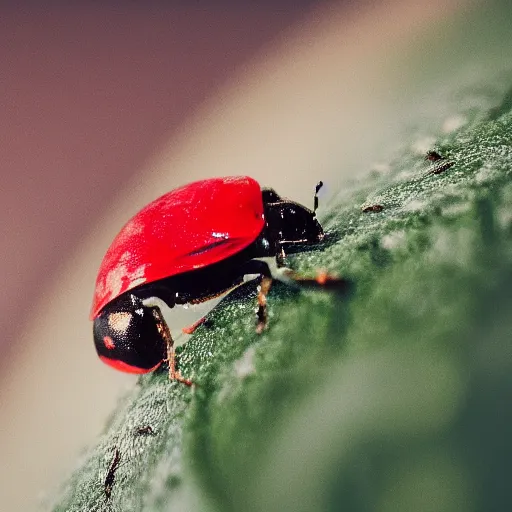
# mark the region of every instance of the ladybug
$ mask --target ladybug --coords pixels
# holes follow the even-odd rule
[[[172,336],[159,307],[161,301],[170,306],[198,303],[220,295],[242,283],[245,275],[256,274],[260,276],[258,291],[257,331],[261,332],[267,324],[266,296],[273,280],[268,263],[254,258],[275,257],[278,265],[282,266],[286,248],[307,244],[316,244],[324,238],[324,232],[316,217],[320,184],[316,187],[313,210],[281,197],[272,188],[263,188],[252,178],[245,176],[211,178],[194,182],[171,191],[150,203],[125,224],[108,249],[99,268],[90,316],[93,321],[94,342],[100,359],[117,370],[134,373],[152,372],[167,360],[170,378],[191,384],[176,371]]]

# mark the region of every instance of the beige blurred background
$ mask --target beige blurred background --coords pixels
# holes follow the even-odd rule
[[[134,378],[114,371],[99,362],[94,350],[88,316],[96,271],[104,252],[122,224],[144,204],[178,184],[214,175],[247,174],[306,204],[311,204],[313,186],[321,177],[326,183],[324,205],[354,173],[368,171],[395,138],[400,121],[415,95],[396,55],[406,55],[410,47],[427,49],[433,31],[443,31],[469,8],[469,2],[385,0],[370,2],[265,2],[261,5],[226,5],[207,9],[160,2],[141,6],[92,3],[47,7],[0,7],[0,162],[2,173],[0,200],[2,242],[0,257],[3,291],[0,297],[0,495],[3,510],[32,510],[69,473],[82,450],[94,440],[120,392],[134,385]]]

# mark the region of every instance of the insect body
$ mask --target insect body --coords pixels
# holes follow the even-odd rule
[[[186,185],[161,196],[137,213],[119,232],[105,255],[98,273],[91,312],[96,350],[103,361],[119,370],[135,373],[151,372],[167,359],[170,367],[170,377],[190,384],[175,371],[173,343],[170,332],[154,297],[165,302],[169,306],[200,302],[216,296],[242,283],[245,274],[260,274],[262,278],[258,300],[258,332],[266,325],[266,296],[272,279],[268,264],[254,258],[275,256],[279,264],[283,259],[285,249],[302,244],[313,244],[323,240],[324,233],[313,211],[297,203],[282,198],[272,189],[262,188],[252,177],[240,176],[208,179]]]

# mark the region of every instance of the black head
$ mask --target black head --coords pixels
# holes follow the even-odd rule
[[[95,345],[99,356],[102,361],[119,370],[132,373],[147,373],[157,368],[166,357],[167,351],[166,337],[167,327],[158,307],[144,305],[141,299],[127,292],[105,306],[95,319],[93,328]]]
[[[273,189],[263,189],[263,198],[265,213],[266,225],[264,236],[268,241],[272,249],[284,244],[308,244],[317,243],[324,238],[324,233],[322,228],[316,217],[316,212],[309,209],[301,204],[282,198]],[[321,185],[321,182],[317,187],[315,195],[315,211],[317,204],[317,193]]]

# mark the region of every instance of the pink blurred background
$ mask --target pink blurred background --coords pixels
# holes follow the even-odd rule
[[[314,2],[278,2],[275,7],[237,4],[208,10],[200,7],[177,7],[171,2],[111,4],[107,3],[59,4],[48,7],[3,7],[0,13],[0,63],[2,68],[0,114],[0,159],[3,174],[0,195],[2,247],[0,255],[3,292],[0,298],[0,352],[14,350],[12,341],[28,313],[26,308],[37,299],[46,283],[57,278],[60,262],[88,228],[108,212],[112,196],[121,192],[127,181],[153,152],[170,137],[180,124],[240,66],[249,60],[263,45],[277,36]]]
[[[31,510],[67,475],[82,448],[93,441],[120,392],[133,386],[134,377],[122,375],[99,363],[94,352],[88,315],[96,271],[104,253],[120,226],[145,203],[178,184],[212,175],[247,174],[304,203],[312,200],[312,188],[320,176],[328,184],[324,204],[354,172],[371,168],[375,152],[395,138],[397,104],[404,104],[404,80],[396,56],[462,2],[435,0],[427,4],[419,1],[395,0],[365,3],[296,1],[270,3],[215,3],[215,8],[189,7],[177,2],[52,4],[48,7],[0,7],[0,161],[3,175],[0,199],[2,246],[0,256],[3,290],[0,300],[0,492],[3,510]]]

